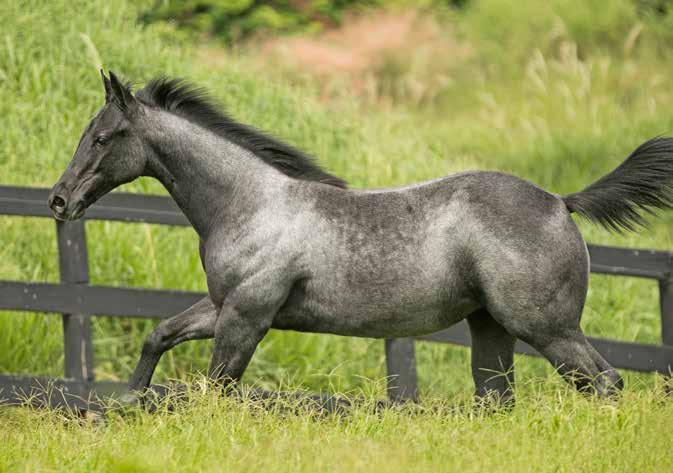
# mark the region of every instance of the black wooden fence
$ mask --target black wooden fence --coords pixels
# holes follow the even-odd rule
[[[115,317],[163,318],[180,312],[204,296],[200,293],[178,291],[95,286],[89,284],[85,220],[73,222],[56,222],[61,282],[57,284],[10,281],[0,281],[0,310],[11,310],[61,313],[63,322],[65,377],[60,379],[22,375],[0,374],[0,402],[17,403],[29,396],[39,403],[89,408],[96,397],[118,396],[126,390],[125,382],[95,382],[90,318],[92,314]],[[591,338],[591,342],[614,367],[639,371],[669,373],[673,365],[673,253],[655,251],[589,246],[592,271],[598,273],[649,278],[659,280],[663,345],[649,345]],[[417,392],[414,340],[470,345],[470,337],[465,323],[460,323],[446,330],[422,337],[389,340],[385,342],[389,397],[394,400],[416,398]],[[103,198],[86,213],[86,220],[104,220],[185,226],[190,225],[172,200],[166,197],[114,193]],[[53,218],[46,204],[48,189],[0,186],[0,215],[27,216]],[[524,343],[517,343],[517,352],[538,356],[536,351]]]

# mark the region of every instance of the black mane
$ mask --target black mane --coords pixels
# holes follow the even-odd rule
[[[345,181],[324,171],[315,161],[313,157],[250,126],[238,123],[222,111],[204,89],[196,87],[181,79],[172,79],[161,77],[152,80],[143,88],[136,93],[136,97],[145,104],[157,107],[182,117],[207,129],[227,139],[252,152],[261,159],[290,177],[305,180],[315,181],[342,188],[347,186]]]

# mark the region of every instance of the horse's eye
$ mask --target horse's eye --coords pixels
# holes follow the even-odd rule
[[[108,137],[104,135],[99,135],[95,138],[94,143],[97,145],[101,146],[107,143],[108,139]]]

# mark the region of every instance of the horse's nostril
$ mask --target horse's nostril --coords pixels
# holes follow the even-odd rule
[[[59,196],[55,196],[52,201],[52,207],[55,208],[61,208],[65,207],[65,200]]]

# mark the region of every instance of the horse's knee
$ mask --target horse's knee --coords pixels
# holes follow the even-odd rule
[[[148,355],[155,355],[158,353],[163,353],[164,349],[165,342],[165,338],[162,331],[160,325],[156,329],[147,336],[143,344],[142,353]]]

